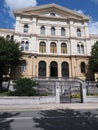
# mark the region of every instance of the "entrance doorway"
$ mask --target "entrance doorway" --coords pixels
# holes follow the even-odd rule
[[[57,62],[53,61],[50,63],[50,77],[58,77],[58,66]]]

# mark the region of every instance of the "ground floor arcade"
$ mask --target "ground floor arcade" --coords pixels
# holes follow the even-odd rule
[[[59,77],[68,78],[73,78],[75,77],[85,80],[85,75],[87,70],[88,58],[83,56],[50,56],[38,55],[34,55],[29,57],[27,54],[24,58],[26,60],[26,64],[22,66],[22,70],[21,72],[23,77],[38,77],[42,78],[46,77],[55,78]]]

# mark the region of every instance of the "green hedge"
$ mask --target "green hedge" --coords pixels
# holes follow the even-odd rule
[[[15,91],[14,92],[10,92],[10,95],[15,96],[35,96],[36,95],[36,91],[33,87],[37,84],[35,82],[28,78],[20,78],[22,79],[17,79],[19,80],[15,81],[15,86],[14,87]]]

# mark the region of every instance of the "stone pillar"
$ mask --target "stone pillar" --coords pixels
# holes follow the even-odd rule
[[[82,103],[86,103],[86,83],[84,81],[81,85],[81,101]]]
[[[56,82],[56,103],[60,103],[60,91],[59,86],[59,82]]]
[[[70,37],[75,37],[76,36],[74,24],[73,20],[70,20]]]
[[[9,83],[9,91],[14,91],[14,84],[12,80],[10,80]]]
[[[51,63],[47,62],[47,66],[46,73],[46,77],[50,77],[50,64]]]
[[[62,62],[58,61],[58,77],[62,77],[62,68],[61,63]]]

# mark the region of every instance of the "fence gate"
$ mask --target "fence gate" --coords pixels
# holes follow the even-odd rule
[[[75,103],[73,102],[77,103],[75,102],[79,103],[82,102],[81,97],[82,99],[81,94],[81,85],[78,83],[70,83],[66,84],[65,82],[61,82],[60,85],[60,103]]]

